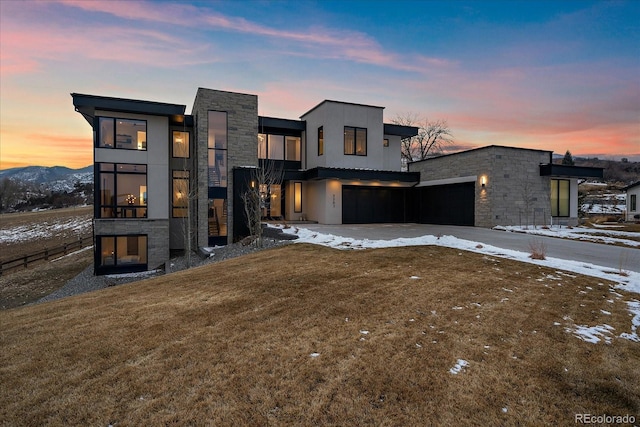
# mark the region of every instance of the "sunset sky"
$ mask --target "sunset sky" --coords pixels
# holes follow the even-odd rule
[[[385,106],[385,121],[410,112],[448,121],[458,149],[496,144],[550,150],[562,154],[568,149],[575,155],[640,161],[640,1],[392,1],[346,1],[292,2],[244,1],[225,2],[25,1],[4,0],[0,2],[0,169],[30,165],[82,167],[92,164],[92,133],[89,124],[73,109],[71,92],[185,104],[189,114],[198,86],[259,95],[259,114],[294,119],[325,99]]]

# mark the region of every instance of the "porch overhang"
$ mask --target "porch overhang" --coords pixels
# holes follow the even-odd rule
[[[390,135],[399,136],[404,139],[404,138],[408,138],[418,135],[419,127],[383,123],[383,131],[385,135]]]
[[[571,178],[596,178],[603,179],[603,168],[594,167],[576,166],[554,164],[551,163],[547,164],[540,164],[540,176],[560,177]]]

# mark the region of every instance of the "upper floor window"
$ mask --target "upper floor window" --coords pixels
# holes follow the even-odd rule
[[[172,156],[175,158],[190,158],[190,136],[189,132],[183,131],[172,131]]]
[[[97,202],[96,218],[143,218],[147,216],[147,165],[132,164],[98,163],[98,179],[96,183],[96,196]]]
[[[344,155],[352,155],[367,156],[367,128],[348,127],[344,127]]]
[[[227,113],[218,111],[208,111],[208,187],[219,187],[226,188],[228,183],[227,156]]]
[[[100,148],[110,148],[140,150],[146,150],[147,138],[147,123],[145,120],[123,119],[104,117],[99,117],[99,127],[97,145]]]
[[[320,156],[324,154],[324,133],[323,128],[322,126],[318,128],[318,156]]]
[[[172,191],[173,195],[172,200],[172,216],[175,218],[184,218],[188,216],[189,205],[191,194],[190,195],[189,175],[189,171],[174,170],[172,173]]]
[[[258,134],[258,158],[261,159],[281,160],[294,161],[300,161],[301,157],[301,137],[269,134],[262,134]]]

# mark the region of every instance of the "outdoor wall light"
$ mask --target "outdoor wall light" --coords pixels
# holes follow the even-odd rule
[[[481,179],[481,184],[482,188],[485,188],[486,186],[486,176],[482,176]]]

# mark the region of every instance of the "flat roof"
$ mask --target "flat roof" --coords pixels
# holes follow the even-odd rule
[[[419,128],[414,126],[391,124],[384,123],[383,126],[384,128],[383,133],[386,135],[390,135],[399,136],[403,138],[407,138],[412,137],[418,134]]]
[[[554,151],[525,148],[508,146],[494,145],[490,145],[488,146],[480,147],[451,153],[434,156],[426,159],[421,160],[417,160],[409,163],[416,163],[424,161],[428,161],[430,160],[448,156],[452,156],[482,150],[499,148],[500,149],[508,149],[519,150],[540,152],[549,154],[550,157],[553,152]]]
[[[332,100],[324,100],[318,104],[302,115],[299,117],[301,118],[305,117],[307,115],[324,104],[327,103],[334,103],[346,105],[358,106],[374,108],[380,109],[384,109],[384,107],[369,105],[357,103],[347,102]]]

